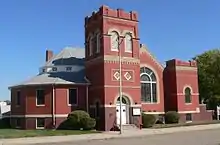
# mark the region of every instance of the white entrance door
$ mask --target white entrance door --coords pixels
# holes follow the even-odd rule
[[[122,124],[126,124],[126,105],[124,104],[122,104],[122,106],[121,110],[120,109],[120,105],[117,104],[116,109],[116,113],[117,123],[119,126],[120,122],[120,111],[122,112]]]

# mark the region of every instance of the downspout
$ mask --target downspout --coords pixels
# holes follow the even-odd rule
[[[55,117],[55,92],[54,83],[52,86],[52,120],[53,128],[57,127],[56,126]]]
[[[89,107],[88,94],[88,85],[86,85],[86,110],[89,114]]]

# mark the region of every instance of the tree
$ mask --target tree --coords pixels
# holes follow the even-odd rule
[[[194,58],[193,59],[197,61],[198,71],[199,90],[200,96],[200,100],[204,100],[207,104],[210,109],[213,109],[217,106],[215,105],[219,105],[220,101],[216,101],[219,100],[220,100],[220,59],[220,49],[214,49],[205,52],[199,55]],[[213,100],[215,100],[215,103],[213,103]]]

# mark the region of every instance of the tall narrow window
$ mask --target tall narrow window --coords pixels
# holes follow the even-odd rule
[[[149,103],[156,103],[158,101],[157,98],[157,90],[156,77],[153,71],[150,69],[146,67],[142,67],[140,71],[141,75],[140,74],[141,80],[141,98],[142,102]]]
[[[44,106],[45,104],[45,93],[43,89],[40,89],[36,91],[36,105],[39,106]]]
[[[97,33],[96,38],[96,53],[99,53],[100,52],[100,48],[101,40],[100,41],[101,37],[100,39],[100,33]]]
[[[185,95],[185,103],[191,103],[191,90],[188,86],[187,89],[186,87],[184,91]]]
[[[125,37],[125,51],[128,52],[132,52],[132,39],[131,34],[126,34]]]
[[[78,96],[77,89],[75,88],[71,88],[73,89],[69,89],[69,96],[68,97],[69,105],[76,105],[77,103],[77,96],[78,98],[77,94]]]
[[[96,110],[95,114],[96,118],[100,117],[100,106],[99,102],[96,102]]]
[[[19,91],[17,91],[16,96],[16,105],[19,106],[21,105],[21,92]]]
[[[118,51],[119,47],[119,35],[116,31],[112,31],[114,32],[111,32],[111,50],[116,51]]]
[[[93,54],[93,37],[90,37],[89,40],[89,56],[92,56]]]

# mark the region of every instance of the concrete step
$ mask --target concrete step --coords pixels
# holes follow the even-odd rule
[[[128,131],[133,130],[139,130],[139,128],[138,128],[133,124],[125,124],[127,125],[122,125],[122,130],[130,130]]]

